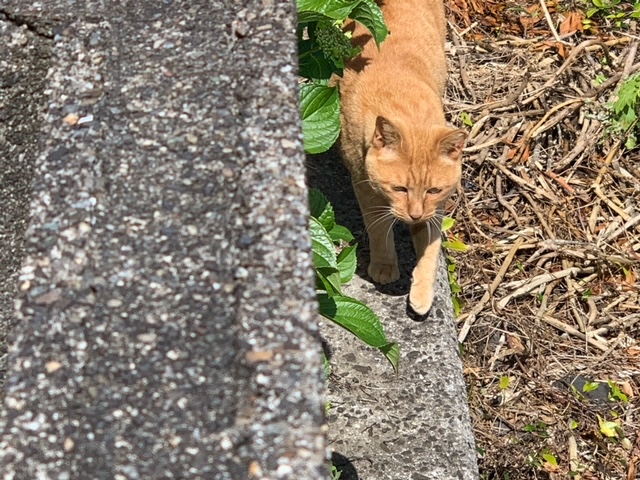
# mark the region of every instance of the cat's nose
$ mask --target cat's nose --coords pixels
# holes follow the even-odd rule
[[[422,218],[422,214],[414,214],[410,213],[409,215],[410,217],[413,221],[417,221],[421,219]]]

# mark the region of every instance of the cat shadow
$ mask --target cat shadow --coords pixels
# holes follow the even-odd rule
[[[353,464],[348,458],[341,454],[336,452],[332,452],[331,462],[337,469],[340,473],[339,480],[359,480],[359,476],[356,468]]]
[[[390,284],[380,285],[372,281],[367,272],[367,267],[369,263],[369,255],[368,240],[363,220],[352,186],[349,173],[343,163],[338,148],[334,147],[325,153],[316,155],[308,155],[306,159],[308,184],[310,188],[317,188],[324,194],[332,205],[336,216],[336,222],[348,228],[353,234],[358,244],[358,266],[355,274],[371,283],[380,293],[393,296],[400,296],[408,294],[410,287],[412,270],[416,260],[408,227],[399,221],[394,228],[395,241],[399,261],[400,279]]]

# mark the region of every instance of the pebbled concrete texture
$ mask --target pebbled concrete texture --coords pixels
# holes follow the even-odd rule
[[[4,380],[6,357],[6,336],[13,317],[13,302],[16,291],[16,283],[24,250],[24,234],[28,224],[30,190],[35,158],[38,153],[38,138],[43,115],[45,80],[49,63],[50,51],[47,39],[33,33],[25,26],[18,26],[7,20],[0,13],[0,381]]]
[[[392,285],[376,288],[367,277],[368,254],[364,227],[346,170],[341,164],[337,152],[333,151],[325,155],[311,157],[307,160],[311,186],[319,188],[333,204],[337,222],[348,227],[360,242],[358,273],[345,289],[345,293],[365,302],[379,315],[389,339],[399,343],[401,350],[400,370],[397,377],[384,357],[335,325],[323,321],[322,330],[333,367],[333,372],[328,381],[330,447],[334,453],[332,461],[344,471],[340,480],[475,480],[479,478],[474,439],[469,416],[465,383],[463,378],[447,275],[443,256],[437,282],[436,299],[427,318],[416,321],[407,316],[406,300],[415,259],[408,230],[402,226],[396,228],[396,241],[399,252],[401,279]]]
[[[308,214],[297,101],[293,2],[258,1],[228,2],[210,1],[36,2],[0,0],[5,27],[47,43],[52,65],[35,89],[46,94],[42,145],[36,162],[26,254],[18,282],[17,321],[12,330],[0,441],[0,472],[3,479],[239,479],[294,479],[326,477],[325,436],[319,339],[307,223]],[[24,202],[28,171],[20,176],[20,202]],[[41,98],[35,94],[24,102],[39,109]],[[18,150],[9,152],[9,162],[16,162]],[[20,225],[11,240],[20,244]],[[10,272],[6,295],[16,275]],[[24,226],[24,205],[17,216]]]

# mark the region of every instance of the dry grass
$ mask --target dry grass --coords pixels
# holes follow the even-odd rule
[[[640,456],[638,413],[640,389],[640,289],[636,277],[640,263],[640,161],[637,151],[626,151],[621,140],[607,134],[607,105],[623,80],[638,69],[636,36],[621,33],[577,34],[556,41],[540,2],[531,0],[519,10],[489,9],[498,3],[451,0],[451,73],[446,107],[452,121],[461,126],[460,114],[468,114],[472,120],[461,193],[452,207],[457,222],[454,232],[471,248],[467,253],[455,255],[465,308],[458,319],[477,445],[483,450],[481,468],[485,479],[573,478],[584,479],[633,479]],[[601,431],[598,418],[619,423],[618,438],[607,438]],[[627,402],[607,399],[608,382],[613,382],[629,397]],[[605,382],[596,392],[585,392],[582,385],[568,386],[574,379]],[[560,12],[547,8],[553,25]],[[605,76],[608,80],[596,87],[595,78]]]

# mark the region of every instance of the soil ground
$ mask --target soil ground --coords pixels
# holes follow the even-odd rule
[[[630,1],[586,19],[586,12],[594,6],[590,1],[510,1],[451,0],[447,2],[450,25],[450,78],[446,106],[451,122],[470,131],[461,190],[449,207],[456,224],[447,234],[469,246],[468,252],[450,252],[460,288],[458,326],[474,427],[483,479],[635,479],[640,456],[638,407],[640,395],[640,314],[638,274],[640,270],[640,156],[637,149],[629,149],[635,126],[625,134],[615,133],[610,105],[624,80],[640,69],[637,53],[638,39]],[[623,20],[616,26],[615,11]]]

